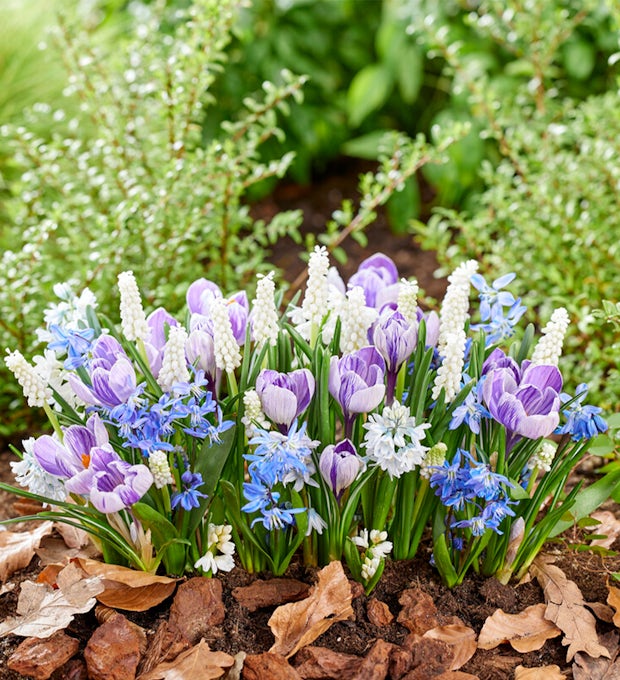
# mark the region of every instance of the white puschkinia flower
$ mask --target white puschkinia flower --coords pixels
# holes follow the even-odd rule
[[[387,471],[390,477],[399,477],[403,474],[412,470],[423,461],[428,448],[422,445],[421,441],[425,436],[424,430],[430,427],[430,424],[416,425],[415,417],[411,416],[409,408],[399,402],[395,402],[390,406],[385,407],[382,414],[371,414],[364,426],[367,430],[364,440],[368,460],[375,462],[381,469]]]
[[[76,395],[67,380],[70,371],[65,370],[63,361],[59,360],[55,351],[47,349],[45,349],[42,355],[37,355],[33,357],[34,369],[46,385],[61,396],[74,410],[81,410],[85,405],[83,401]],[[52,392],[48,403],[54,406],[55,410],[61,411],[62,407],[58,404],[54,397]]]
[[[249,389],[243,394],[244,415],[241,420],[246,429],[248,439],[254,436],[256,427],[266,430],[270,430],[270,424],[263,411],[259,395],[254,389]]]
[[[53,288],[54,292],[61,301],[50,305],[44,310],[44,318],[47,328],[36,329],[37,341],[48,344],[54,337],[49,330],[50,325],[58,325],[66,329],[75,330],[90,326],[87,316],[88,308],[96,309],[98,305],[95,295],[86,287],[78,297],[73,293],[73,285],[77,285],[77,282],[56,283]]]
[[[132,271],[126,271],[118,275],[118,285],[120,296],[120,311],[122,331],[127,340],[134,341],[140,340],[147,341],[150,333],[136,280]]]
[[[217,368],[229,372],[233,372],[241,363],[242,359],[239,346],[234,336],[230,319],[226,308],[226,304],[223,298],[214,297],[210,308],[213,325],[214,338],[213,336],[215,359]]]
[[[420,467],[420,476],[426,479],[430,479],[434,471],[434,468],[442,465],[445,460],[447,451],[447,446],[443,442],[439,442],[428,450]]]
[[[308,508],[307,512],[308,516],[308,526],[306,532],[306,536],[310,536],[313,531],[320,535],[322,534],[324,529],[327,528],[327,524],[319,514],[314,508]]]
[[[51,500],[64,501],[68,495],[63,482],[58,478],[45,471],[39,464],[33,454],[33,450],[35,439],[32,437],[22,442],[24,451],[22,460],[10,463],[13,473],[18,484],[33,493],[42,496]]]
[[[550,320],[546,326],[542,329],[542,336],[534,349],[532,360],[532,365],[540,365],[544,364],[557,366],[561,355],[565,335],[570,322],[568,313],[565,308],[561,307],[553,312]]]
[[[419,288],[417,281],[415,279],[407,280],[403,278],[400,282],[397,300],[397,309],[404,317],[409,324],[417,323],[417,299]]]
[[[347,292],[346,301],[341,311],[341,326],[340,349],[343,354],[351,353],[360,349],[368,345],[368,330],[377,317],[378,313],[375,309],[367,307],[363,288],[356,286]]]
[[[174,481],[169,464],[167,454],[163,451],[157,450],[150,453],[148,460],[148,466],[153,476],[155,487],[159,489],[169,484],[172,484]]]
[[[386,539],[388,535],[386,531],[371,530],[369,535],[368,529],[362,529],[359,534],[351,539],[354,544],[363,549],[363,561],[361,569],[362,579],[367,582],[374,576],[382,561],[389,553],[392,549],[392,543]]]
[[[531,470],[537,468],[545,472],[549,472],[557,450],[557,445],[549,440],[542,443],[542,444],[540,449],[532,455],[528,463],[528,468]]]
[[[443,357],[445,348],[451,335],[463,331],[468,317],[470,284],[471,276],[477,271],[478,263],[473,259],[459,265],[456,269],[448,278],[449,283],[441,307],[439,315],[440,321],[439,327],[438,352]]]
[[[156,381],[164,391],[170,391],[175,384],[189,382],[190,378],[190,374],[187,365],[185,349],[188,337],[187,333],[184,327],[180,326],[171,326],[169,330],[169,336],[164,348],[162,365]]]
[[[9,352],[5,358],[5,364],[13,374],[22,388],[24,395],[28,401],[28,405],[32,407],[43,407],[46,403],[50,403],[52,399],[52,394],[51,390],[34,368],[23,356],[18,350]]]
[[[445,388],[445,398],[447,402],[451,402],[459,392],[462,378],[466,345],[466,332],[462,329],[446,336],[441,365],[438,369],[433,386],[432,396],[433,400],[438,398],[442,388]]]
[[[275,285],[273,279],[274,274],[271,271],[266,277],[259,274],[256,293],[256,297],[253,301],[252,320],[252,329],[253,339],[259,347],[268,342],[272,347],[276,345],[279,332],[278,318],[279,319],[274,297],[275,293]]]
[[[214,576],[218,571],[231,571],[235,566],[233,555],[235,551],[235,546],[231,538],[232,528],[230,525],[215,525],[209,522],[208,529],[206,552],[194,565],[195,568],[199,568],[206,573],[210,572]]]
[[[312,332],[316,332],[328,310],[329,284],[328,285],[329,259],[326,247],[317,245],[310,255],[308,263],[308,279],[305,293],[301,308],[303,321],[308,322],[310,334],[306,331],[309,340]]]

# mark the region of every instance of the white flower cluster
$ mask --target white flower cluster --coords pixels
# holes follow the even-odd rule
[[[363,549],[363,560],[361,570],[362,579],[367,582],[374,576],[382,561],[389,553],[392,549],[392,543],[387,540],[388,535],[386,531],[372,530],[369,533],[367,529],[362,529],[359,534],[351,539],[354,544]]]
[[[153,477],[155,487],[159,489],[173,483],[174,481],[169,464],[167,455],[164,451],[156,450],[150,453],[148,460],[148,465]]]
[[[439,312],[440,322],[439,329],[438,350],[440,355],[444,356],[446,346],[450,344],[454,334],[463,331],[468,317],[470,285],[471,276],[478,270],[478,263],[474,260],[468,260],[457,267],[453,273],[447,278],[449,283]]]
[[[528,463],[528,467],[531,471],[537,468],[545,472],[549,472],[557,450],[557,445],[550,441],[544,441],[538,451],[532,455]]]
[[[253,302],[252,328],[253,338],[259,348],[265,343],[269,343],[272,347],[276,345],[279,332],[278,315],[274,297],[275,293],[275,285],[273,279],[274,274],[271,272],[265,276],[259,275],[257,285],[256,296]]]
[[[329,266],[329,260],[327,251],[325,247],[316,245],[309,257],[308,266],[308,277],[305,294],[301,307],[294,311],[292,318],[297,330],[306,340],[310,340],[313,334],[317,332],[329,308],[330,289],[328,280]]]
[[[442,465],[445,461],[447,450],[447,446],[444,442],[439,442],[428,450],[420,466],[420,476],[426,479],[430,479],[434,471],[434,468]]]
[[[368,430],[363,441],[367,452],[367,459],[375,463],[383,470],[387,471],[390,476],[398,478],[403,474],[412,470],[423,461],[428,448],[422,445],[421,441],[425,436],[424,430],[430,427],[429,422],[418,426],[408,407],[396,401],[392,405],[384,408],[382,414],[371,414],[363,427]]]
[[[368,330],[377,317],[377,311],[366,306],[364,290],[360,286],[356,286],[347,292],[346,301],[341,312],[341,324],[340,349],[343,354],[354,352],[368,345]]]
[[[56,392],[74,409],[78,409],[84,407],[84,402],[77,396],[67,380],[70,371],[65,370],[63,361],[59,360],[54,350],[45,349],[42,355],[35,355],[33,358],[34,369],[44,383],[48,385],[52,390]],[[61,411],[62,407],[57,403],[52,393],[49,402],[56,410]]]
[[[445,398],[447,402],[452,401],[460,390],[464,361],[467,338],[464,329],[446,335],[442,358],[442,362],[438,369],[433,385],[432,398],[437,399],[442,389],[445,389]]]
[[[404,317],[409,324],[417,323],[417,310],[418,306],[417,301],[419,290],[418,282],[414,279],[410,280],[405,279],[401,279],[397,299],[397,309]]]
[[[22,354],[17,350],[12,352],[8,352],[5,358],[5,363],[8,368],[13,374],[22,388],[24,396],[28,401],[28,405],[32,407],[42,407],[51,402],[52,394],[51,390],[41,377],[33,366],[29,364]]]
[[[217,368],[225,371],[230,374],[241,364],[242,358],[239,346],[234,336],[230,319],[223,298],[218,297],[214,297],[210,309],[214,332],[214,339],[213,337],[215,358]]]
[[[133,341],[141,340],[146,342],[149,338],[149,329],[143,308],[140,294],[136,280],[132,271],[126,271],[118,275],[118,287],[120,295],[120,314],[123,334],[128,340]]]
[[[437,350],[442,360],[442,364],[438,370],[432,393],[432,399],[437,399],[440,393],[444,388],[446,401],[452,401],[460,389],[466,342],[465,325],[468,318],[470,283],[471,276],[477,271],[478,263],[474,260],[469,260],[459,265],[456,269],[448,278],[449,284],[439,314],[440,320]]]
[[[265,416],[262,407],[259,395],[254,389],[249,389],[243,394],[244,414],[241,420],[246,429],[248,439],[254,437],[256,425],[262,429],[267,430],[271,427],[269,422]]]
[[[217,525],[209,523],[208,527],[206,553],[194,564],[194,567],[201,570],[206,573],[210,572],[214,576],[218,571],[231,571],[235,566],[233,555],[235,551],[235,546],[232,540],[232,527],[229,525]]]
[[[39,464],[33,454],[33,450],[35,439],[31,437],[22,442],[23,450],[23,458],[19,461],[10,463],[13,473],[18,484],[33,493],[47,498],[51,500],[64,501],[67,495],[64,484],[59,478],[46,472]]]
[[[557,366],[561,355],[565,335],[570,322],[568,313],[565,308],[561,307],[553,312],[550,320],[547,325],[543,328],[541,337],[533,351],[532,360],[532,365],[542,365],[544,364]]]
[[[187,365],[185,349],[188,337],[186,330],[183,326],[171,326],[169,330],[169,335],[164,349],[162,365],[157,378],[157,382],[164,391],[170,391],[175,384],[189,382],[190,378],[190,374]]]

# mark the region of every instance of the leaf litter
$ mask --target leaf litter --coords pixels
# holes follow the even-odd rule
[[[493,680],[503,678],[526,680],[565,678],[619,679],[617,621],[620,617],[620,590],[607,581],[607,574],[617,570],[617,559],[576,553],[554,564],[548,557],[532,567],[532,582],[510,587],[477,577],[450,591],[442,586],[433,570],[421,562],[390,563],[380,584],[368,599],[337,562],[317,571],[295,565],[274,587],[268,575],[250,575],[239,570],[220,576],[224,621],[203,628],[197,641],[173,628],[184,616],[177,597],[184,582],[132,572],[81,557],[48,573],[48,582],[23,581],[14,591],[0,595],[0,615],[12,614],[1,624],[5,633],[0,650],[0,668],[5,660],[9,669],[30,668],[34,634],[63,635],[80,646],[70,661],[60,657],[58,671],[51,677],[47,668],[27,677],[57,679],[79,667],[83,677],[99,678],[86,662],[90,648],[99,664],[114,664],[132,649],[135,671],[124,677],[141,680],[178,680],[222,677],[228,680],[256,678],[394,678],[407,680],[436,677],[445,680]],[[128,601],[141,601],[141,588],[171,588],[163,600],[145,598],[141,609],[104,608],[109,623],[96,620],[93,606],[105,590],[106,581],[126,590]],[[576,581],[594,572],[573,566],[584,559],[598,560],[598,588],[581,587],[595,603],[586,603]],[[145,664],[157,632],[160,636],[159,652]],[[247,588],[252,588],[252,612],[241,604]],[[608,611],[606,619],[597,620],[586,607]],[[18,597],[17,615],[4,602]],[[15,670],[7,670],[6,680],[25,677]],[[105,655],[90,640],[102,636]],[[35,564],[28,577],[36,578],[40,571]],[[104,624],[109,628],[105,636],[100,632]],[[129,645],[124,635],[133,636]]]

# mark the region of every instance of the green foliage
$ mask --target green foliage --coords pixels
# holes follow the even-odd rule
[[[140,277],[150,303],[179,305],[184,289],[180,282],[205,275],[233,289],[267,266],[263,261],[266,249],[285,233],[295,235],[300,219],[299,212],[283,213],[271,222],[253,221],[243,199],[248,188],[268,177],[283,175],[291,160],[291,153],[272,161],[258,161],[260,145],[279,134],[277,112],[288,112],[288,99],[300,99],[303,80],[283,71],[278,86],[265,81],[261,99],[246,98],[237,121],[223,123],[220,134],[203,146],[200,122],[215,102],[209,90],[226,57],[225,50],[239,5],[236,1],[203,0],[186,12],[152,13],[144,24],[136,25],[132,33],[107,48],[94,46],[89,37],[62,21],[58,35],[70,72],[70,95],[81,100],[81,118],[68,118],[60,107],[42,106],[29,117],[30,126],[2,126],[1,137],[12,153],[17,174],[6,209],[10,219],[2,228],[2,264],[0,278],[0,345],[30,349],[33,333],[54,284],[69,279],[102,293],[102,311],[109,313],[112,286],[120,270],[133,269]],[[38,137],[31,128],[43,118],[51,132],[49,141]]]
[[[429,25],[427,40],[446,61],[454,91],[462,93],[484,137],[492,141],[500,158],[496,164],[487,159],[481,166],[482,192],[471,201],[468,212],[439,209],[426,226],[418,224],[418,238],[425,248],[437,249],[445,270],[465,256],[479,259],[483,271],[514,271],[531,286],[523,301],[546,320],[554,307],[566,306],[573,321],[565,347],[565,377],[567,383],[589,382],[597,400],[608,406],[618,399],[617,381],[609,380],[610,364],[607,348],[614,342],[610,330],[594,320],[593,311],[601,307],[603,299],[617,296],[617,264],[619,255],[615,218],[617,213],[619,172],[613,161],[620,151],[620,99],[617,88],[579,100],[580,89],[572,87],[566,73],[579,80],[585,77],[584,57],[578,67],[572,51],[585,51],[584,36],[605,25],[608,54],[618,43],[618,32],[611,33],[610,18],[597,2],[527,2],[527,13],[520,2],[483,2],[468,17],[469,24],[483,39],[495,41],[498,50],[513,56],[504,69],[510,83],[487,69],[482,59],[476,61],[445,24]],[[607,82],[607,71],[594,64],[586,76],[599,87]]]

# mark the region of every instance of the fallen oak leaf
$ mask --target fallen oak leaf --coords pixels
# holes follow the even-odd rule
[[[339,561],[334,561],[319,571],[317,584],[311,589],[310,594],[306,599],[277,607],[268,622],[276,641],[269,651],[288,658],[294,655],[298,650],[314,641],[334,623],[347,619],[353,615],[351,587]]]
[[[607,602],[615,611],[615,612],[612,618],[612,621],[616,627],[620,627],[620,588],[613,587],[609,583],[607,584],[608,592]]]
[[[453,650],[454,655],[448,671],[456,671],[462,667],[475,653],[478,646],[476,642],[476,634],[473,629],[461,623],[454,623],[436,627],[425,632],[422,637],[435,639],[447,643]]]
[[[604,510],[592,513],[590,517],[598,521],[598,525],[592,528],[594,534],[604,536],[604,538],[598,538],[590,541],[590,545],[603,547],[609,549],[614,542],[620,535],[620,522],[613,512]]]
[[[594,659],[585,654],[581,653],[576,654],[575,659],[573,663],[572,670],[574,680],[620,680],[620,661],[618,657],[619,650],[618,645],[618,634],[614,631],[605,635],[601,636],[601,641],[608,650],[610,654],[610,658],[603,658],[601,657]]]
[[[221,677],[226,670],[235,666],[235,658],[223,652],[212,651],[203,638],[198,644],[179,655],[174,661],[160,663],[157,667],[145,674],[140,675],[138,680],[209,680]]]
[[[552,622],[545,618],[546,604],[540,603],[527,608],[519,614],[509,614],[499,609],[486,619],[478,638],[478,648],[487,650],[492,649],[503,643],[509,643],[516,651],[524,653],[540,649],[547,639],[560,635],[562,631]]]
[[[515,668],[514,680],[566,680],[566,676],[562,673],[560,668],[556,664],[552,665],[531,668],[527,668],[520,665]]]
[[[3,582],[14,572],[27,566],[30,562],[43,537],[51,533],[53,526],[52,522],[46,521],[37,526],[29,531],[19,532],[15,532],[5,531],[0,534],[0,581]]]
[[[105,589],[97,595],[98,601],[109,607],[131,611],[145,611],[159,604],[174,592],[178,579],[156,575],[112,564],[107,564],[91,559],[77,557],[72,560],[88,576],[96,576],[101,579]]]
[[[596,621],[593,615],[586,608],[582,593],[574,582],[568,579],[562,570],[548,561],[542,555],[535,559],[530,568],[532,573],[543,589],[546,603],[545,617],[559,627],[564,634],[561,644],[568,645],[567,654],[567,661],[571,661],[577,652],[583,651],[593,658],[602,656],[609,657],[609,651],[599,642],[596,630]]]
[[[104,586],[98,577],[89,577],[77,581],[66,583],[55,589],[47,584],[28,581],[22,583],[17,606],[17,616],[8,618],[0,624],[0,638],[10,633],[18,636],[29,637],[46,638],[68,626],[76,614],[88,612],[96,603],[95,595],[103,591]]]

